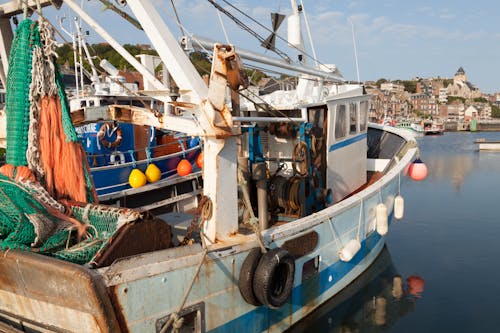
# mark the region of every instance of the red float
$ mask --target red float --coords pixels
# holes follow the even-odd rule
[[[424,287],[425,283],[424,279],[418,276],[411,276],[407,278],[408,288],[408,293],[416,297],[421,297],[421,293],[424,291]]]
[[[192,167],[191,163],[187,160],[186,159],[182,159],[177,166],[177,173],[181,176],[185,176],[191,173],[192,171]]]
[[[427,176],[428,171],[426,165],[420,159],[416,159],[409,167],[408,172],[408,174],[411,178],[412,179],[416,181],[420,181],[426,178]]]
[[[201,169],[203,169],[203,163],[204,155],[202,151],[198,156],[196,160],[196,165]]]

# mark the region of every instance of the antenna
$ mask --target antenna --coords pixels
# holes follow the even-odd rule
[[[359,71],[358,60],[356,44],[354,28],[354,24],[350,17],[348,17],[348,19],[351,25],[352,35],[354,49],[355,61],[357,76],[357,81],[360,82],[360,76]]]
[[[305,22],[306,24],[306,28],[308,35],[309,40],[313,55],[315,64],[317,66],[319,65],[318,60],[313,42],[309,21],[307,17],[304,5],[302,0],[300,0],[300,5],[301,3],[302,10],[304,17]]]

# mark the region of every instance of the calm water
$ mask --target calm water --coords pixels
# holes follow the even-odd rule
[[[474,142],[478,138],[500,140],[500,132],[482,133],[447,133],[440,137],[425,137],[419,140],[421,155],[429,170],[428,178],[422,182],[405,181],[402,193],[405,199],[405,219],[393,223],[387,238],[386,249],[369,271],[342,293],[294,328],[293,332],[478,332],[500,332],[500,152],[479,152]],[[404,293],[399,297],[393,297],[393,276],[400,276],[404,284]]]

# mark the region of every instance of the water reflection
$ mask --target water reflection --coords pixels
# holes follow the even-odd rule
[[[430,180],[434,179],[443,180],[450,180],[456,192],[458,192],[463,184],[468,174],[476,168],[477,162],[477,155],[473,154],[468,155],[452,156],[443,155],[439,156],[433,156],[432,158],[425,161],[429,171],[428,176]]]
[[[404,278],[397,273],[388,250],[385,246],[380,255],[370,268],[350,285],[309,316],[290,329],[289,332],[329,332],[333,333],[370,332],[379,332],[389,328],[401,317],[414,310],[418,299],[423,295],[425,280],[417,275]]]

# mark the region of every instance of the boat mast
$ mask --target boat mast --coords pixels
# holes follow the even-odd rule
[[[237,200],[237,179],[236,175],[237,163],[237,154],[236,137],[237,133],[233,133],[231,116],[223,104],[226,88],[224,79],[218,80],[219,70],[223,71],[226,68],[217,68],[216,64],[221,62],[218,51],[218,46],[214,46],[214,62],[211,75],[210,90],[206,85],[150,0],[128,0],[128,4],[158,53],[163,62],[181,90],[190,92],[190,102],[199,103],[202,112],[197,115],[197,122],[204,133],[204,195],[210,198],[212,205],[212,214],[203,226],[203,232],[209,242],[214,242],[218,240],[227,240],[238,231]]]

